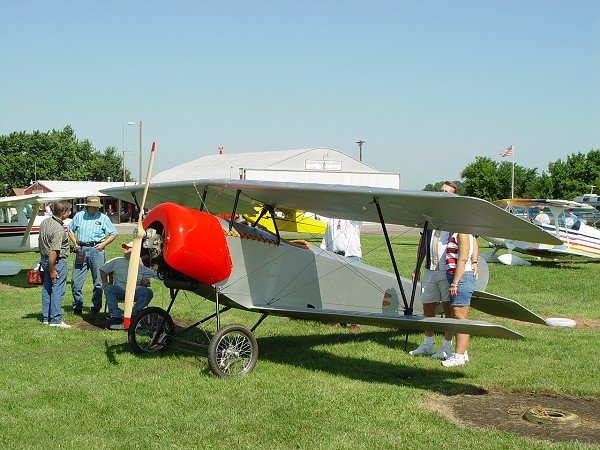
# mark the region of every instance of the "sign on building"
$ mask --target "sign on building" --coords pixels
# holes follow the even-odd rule
[[[342,171],[342,161],[322,160],[305,160],[305,170],[322,171]]]

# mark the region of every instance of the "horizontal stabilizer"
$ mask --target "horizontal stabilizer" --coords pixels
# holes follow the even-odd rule
[[[483,321],[448,319],[410,315],[398,315],[378,313],[369,313],[335,310],[291,307],[279,308],[268,305],[256,305],[251,311],[272,315],[290,317],[300,319],[329,322],[352,323],[407,330],[416,330],[421,331],[430,330],[439,332],[462,333],[480,336],[511,339],[525,339],[522,335],[504,327]]]
[[[495,295],[487,292],[478,291],[474,291],[471,300],[471,307],[488,314],[501,317],[533,323],[545,325],[546,321],[534,313],[513,300]]]

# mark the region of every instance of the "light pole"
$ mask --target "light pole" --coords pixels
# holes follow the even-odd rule
[[[135,122],[131,121],[127,122],[127,125],[139,125],[139,171],[138,184],[141,184],[142,174],[142,121],[140,120],[139,122]]]
[[[123,178],[123,182],[124,186],[126,185],[126,181],[125,162],[125,154],[127,151],[125,150],[123,150],[121,151],[122,155],[122,166]]]
[[[355,142],[359,145],[359,161],[362,162],[362,147],[365,142],[366,141],[360,140]]]

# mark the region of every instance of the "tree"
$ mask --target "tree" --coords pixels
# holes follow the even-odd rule
[[[600,150],[591,150],[586,156],[580,152],[569,155],[565,161],[559,160],[549,164],[548,168],[550,177],[552,181],[553,192],[552,193],[553,198],[565,199],[570,200],[589,191],[589,185],[596,185],[600,179]]]
[[[498,178],[498,164],[489,157],[485,157],[477,156],[474,162],[467,165],[461,173],[461,178],[465,179],[464,184],[465,195],[478,197],[489,201],[493,201],[499,199],[500,186],[500,182]]]
[[[1,195],[7,195],[10,187],[28,187],[35,179],[44,179],[94,181],[121,180],[123,176],[122,167],[122,159],[114,147],[108,147],[102,152],[96,151],[89,140],[78,140],[74,131],[69,125],[60,130],[24,132],[14,132],[9,135],[0,135],[0,174],[3,180],[3,184],[0,188]],[[130,172],[126,168],[125,177],[128,182],[132,180]]]
[[[514,197],[526,197],[527,188],[532,184],[537,177],[537,169],[531,169],[515,164],[514,175]],[[500,185],[500,189],[498,193],[498,199],[507,198],[511,198],[512,174],[512,162],[503,161],[499,164],[497,170],[498,180]]]

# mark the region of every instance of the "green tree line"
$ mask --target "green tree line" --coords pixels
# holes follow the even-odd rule
[[[11,188],[24,188],[30,185],[35,179],[77,181],[123,181],[123,165],[122,157],[115,147],[110,146],[101,151],[97,151],[88,139],[78,140],[74,131],[69,125],[60,130],[23,132],[14,132],[8,135],[0,135],[0,178],[3,182],[0,186],[0,195],[6,196]],[[131,172],[125,168],[125,177],[126,181],[132,181]]]
[[[514,171],[514,196],[524,198],[549,198],[571,200],[590,191],[590,185],[600,186],[600,149],[592,149],[586,155],[580,152],[569,155],[564,161],[560,159],[549,163],[547,171],[543,171],[539,174],[536,168],[532,169],[516,164]],[[460,174],[461,180],[454,181],[457,185],[459,194],[477,197],[492,201],[511,197],[512,169],[512,162],[497,162],[488,157],[476,156],[475,161],[468,164]],[[424,190],[433,191],[438,191],[444,180],[425,185]]]

